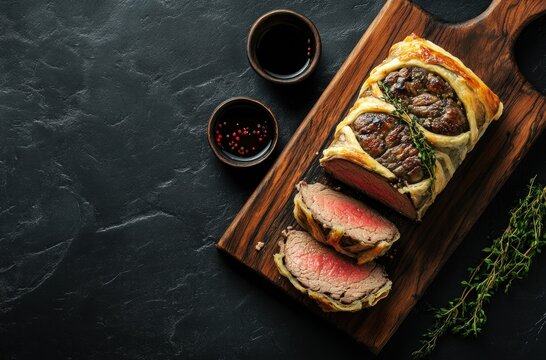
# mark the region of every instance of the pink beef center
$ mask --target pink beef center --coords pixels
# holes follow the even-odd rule
[[[310,249],[302,247],[294,257],[294,260],[299,263],[298,267],[306,272],[313,274],[320,274],[320,278],[325,278],[340,281],[355,282],[364,280],[370,275],[370,268],[356,265],[349,260],[328,250],[324,251],[313,251]]]
[[[389,228],[389,225],[385,221],[369,211],[360,204],[345,197],[341,197],[331,192],[320,192],[314,194],[314,200],[317,205],[320,206],[322,214],[329,219],[333,219],[333,222],[338,223],[350,228]]]
[[[400,193],[390,185],[387,181],[372,173],[346,160],[340,159],[335,159],[326,163],[325,167],[327,171],[343,182],[352,186],[362,191],[371,197],[376,199],[405,215],[411,218],[416,218],[416,211],[408,197]]]

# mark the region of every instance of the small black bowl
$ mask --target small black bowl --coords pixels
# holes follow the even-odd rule
[[[275,148],[278,140],[278,125],[275,117],[269,108],[257,100],[245,97],[235,97],[222,102],[213,112],[208,123],[208,142],[215,156],[224,163],[238,168],[250,167],[261,163],[269,157]]]
[[[282,9],[268,12],[255,21],[250,30],[247,41],[247,57],[252,68],[265,79],[278,84],[293,84],[301,82],[312,74],[318,65],[321,53],[321,42],[319,34],[314,24],[305,16],[291,10]],[[269,71],[263,63],[268,61],[272,66],[281,65],[291,61],[295,61],[296,70],[284,74],[280,74]],[[300,36],[304,38],[303,51],[310,50],[306,58],[304,53],[302,61],[300,48],[293,48],[296,41]],[[266,41],[267,36],[274,39],[273,30],[279,35],[276,41]],[[297,50],[299,51],[279,50],[279,48]],[[268,50],[268,44],[273,44]]]

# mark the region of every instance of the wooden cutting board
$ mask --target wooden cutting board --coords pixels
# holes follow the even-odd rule
[[[429,285],[445,262],[462,240],[507,179],[546,125],[546,101],[521,75],[514,61],[513,52],[514,42],[520,30],[535,17],[546,10],[546,0],[497,0],[480,16],[462,24],[447,24],[441,22],[406,0],[390,0],[383,8],[298,129],[278,159],[218,242],[217,247],[260,274],[345,332],[377,353],[382,349]],[[390,296],[373,308],[356,313],[324,313],[310,300],[293,288],[285,278],[280,276],[273,262],[273,254],[278,251],[277,243],[281,230],[296,223],[292,216],[294,185],[302,179],[335,183],[325,175],[318,165],[319,152],[330,142],[334,128],[351,106],[360,87],[372,68],[384,59],[393,43],[400,41],[412,32],[432,41],[458,57],[498,94],[504,104],[504,115],[490,126],[474,150],[470,153],[442,193],[420,223],[404,219],[374,202],[364,199],[398,224],[402,237],[394,247],[395,257],[387,263],[387,270],[394,284]],[[262,251],[255,251],[255,245],[259,241],[266,243]]]

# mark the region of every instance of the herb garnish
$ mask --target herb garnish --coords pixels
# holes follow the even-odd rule
[[[530,180],[528,193],[515,209],[512,209],[508,227],[499,238],[495,239],[490,247],[482,250],[488,255],[474,268],[469,268],[469,279],[461,282],[463,290],[459,297],[449,302],[447,307],[434,310],[435,324],[423,336],[421,348],[412,354],[414,358],[421,358],[431,353],[440,337],[448,331],[465,336],[479,334],[487,319],[484,306],[495,292],[500,288],[507,292],[514,280],[523,278],[529,271],[533,258],[538,254],[546,243],[546,233],[544,228],[546,219],[546,187],[535,183],[535,177]]]
[[[426,172],[431,179],[431,183],[434,184],[435,180],[435,167],[436,157],[435,152],[431,145],[427,141],[422,131],[418,126],[417,117],[409,111],[400,99],[393,95],[390,89],[380,80],[378,84],[383,94],[384,94],[382,100],[391,104],[396,108],[391,114],[394,116],[405,122],[408,126],[410,132],[410,136],[413,143],[418,152],[418,155]]]

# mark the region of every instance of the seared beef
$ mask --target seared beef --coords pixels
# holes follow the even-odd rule
[[[301,181],[297,187],[299,191],[294,200],[294,215],[300,225],[309,232],[318,240],[332,246],[339,252],[357,258],[360,264],[370,261],[376,257],[384,254],[399,237],[400,235],[395,225],[361,202],[319,183],[311,184]]]
[[[421,181],[424,176],[421,160],[419,158],[419,154],[412,142],[407,124],[400,120],[388,114],[382,113],[363,113],[352,123],[352,128],[363,150],[376,159],[379,163],[387,168],[397,176],[397,178],[411,184]]]
[[[348,258],[317,242],[306,232],[291,230],[283,234],[285,238],[279,242],[280,252],[274,256],[276,264],[281,274],[289,279],[292,284],[299,290],[317,301],[325,311],[357,311],[363,308],[375,305],[379,300],[387,296],[392,284],[382,267],[373,263],[368,263],[362,266],[356,265]]]
[[[457,135],[469,130],[469,126],[465,113],[464,107],[449,83],[438,75],[422,68],[416,67],[405,67],[390,73],[384,80],[385,85],[389,88],[396,97],[400,98],[413,114],[417,116],[420,124],[429,131],[439,134],[448,135]]]

